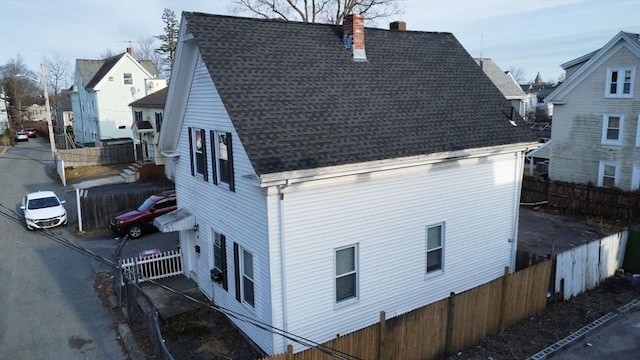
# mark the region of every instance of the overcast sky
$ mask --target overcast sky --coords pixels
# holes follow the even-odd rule
[[[400,5],[405,9],[402,14],[376,23],[372,27],[387,28],[390,21],[401,20],[407,22],[407,30],[418,31],[451,32],[471,56],[490,58],[504,70],[516,67],[525,71],[525,80],[533,80],[538,71],[544,80],[557,80],[563,72],[559,65],[602,47],[620,31],[640,33],[640,0],[403,0]],[[129,42],[162,34],[163,24],[161,17],[164,7],[173,10],[179,20],[182,11],[193,11],[217,14],[232,15],[228,0],[0,0],[0,66],[20,54],[31,71],[39,73],[41,58],[58,54],[69,60],[71,73],[76,59],[97,59],[109,49],[116,53],[124,52]]]

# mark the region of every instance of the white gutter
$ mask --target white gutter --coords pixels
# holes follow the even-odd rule
[[[268,187],[287,184],[289,185],[301,182],[326,179],[360,174],[374,172],[419,166],[453,160],[476,158],[524,151],[539,146],[539,142],[528,142],[526,143],[508,144],[506,145],[438,153],[401,158],[380,160],[364,163],[360,163],[301,170],[289,171],[277,173],[264,174],[260,176],[260,187]]]

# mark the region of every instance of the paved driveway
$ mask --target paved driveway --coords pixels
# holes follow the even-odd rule
[[[64,191],[53,178],[49,144],[42,139],[37,138],[8,149],[0,158],[0,216],[0,273],[0,359],[127,359],[112,328],[113,315],[103,309],[93,289],[94,267],[91,259],[44,236],[39,232],[26,231],[20,216],[19,203],[25,193],[40,190],[52,190],[64,198]],[[69,237],[68,228],[56,228],[53,233]]]

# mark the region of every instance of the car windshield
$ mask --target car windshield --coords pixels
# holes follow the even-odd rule
[[[146,211],[154,205],[155,201],[154,199],[150,198],[149,198],[143,202],[138,208],[137,211],[141,212],[145,212]]]
[[[56,197],[46,197],[48,198],[44,198],[32,199],[28,201],[28,209],[34,210],[36,209],[40,209],[59,206],[61,204],[60,203]]]

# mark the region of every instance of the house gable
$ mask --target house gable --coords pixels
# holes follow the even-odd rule
[[[584,80],[605,63],[606,63],[611,56],[622,49],[626,49],[640,59],[640,41],[637,34],[633,34],[624,32],[620,32],[610,40],[607,44],[594,54],[593,52],[577,59],[576,65],[588,58],[585,63],[572,73],[571,77],[567,78],[562,84],[544,100],[548,103],[562,103],[564,97],[577,86],[579,86]],[[575,65],[574,62],[569,62],[562,65],[572,66]]]

